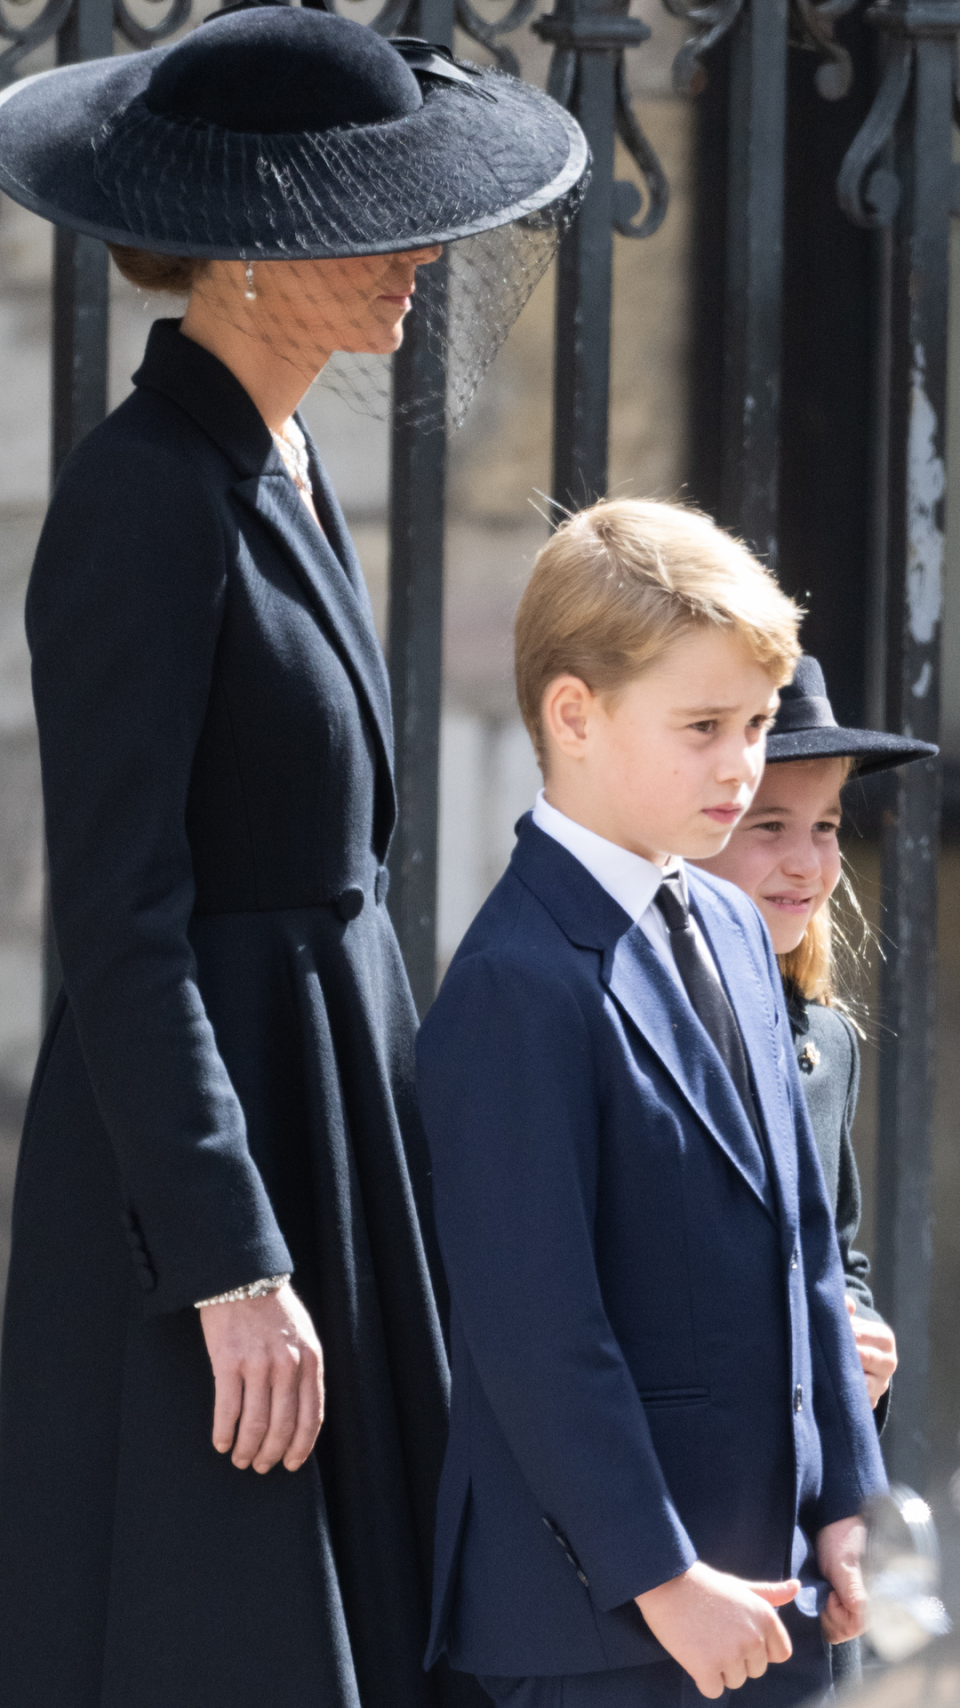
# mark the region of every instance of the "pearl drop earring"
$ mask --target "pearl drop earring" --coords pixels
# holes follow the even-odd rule
[[[246,300],[251,301],[256,300],[257,293],[254,287],[253,266],[253,262],[248,262],[245,269],[246,288],[245,295]]]

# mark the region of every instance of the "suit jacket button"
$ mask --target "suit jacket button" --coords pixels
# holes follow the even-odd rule
[[[340,893],[336,899],[335,904],[336,909],[342,921],[347,923],[355,919],[361,913],[364,903],[364,894],[362,889],[357,886],[349,886]]]
[[[803,1402],[803,1388],[801,1384],[797,1384],[794,1390],[793,1399],[793,1408],[796,1414],[802,1410]]]

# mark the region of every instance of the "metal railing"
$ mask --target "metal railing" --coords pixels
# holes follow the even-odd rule
[[[876,232],[870,257],[874,395],[868,423],[872,486],[851,497],[870,516],[869,598],[863,624],[873,714],[897,730],[938,739],[949,219],[960,198],[952,155],[959,0],[662,0],[691,30],[672,68],[677,93],[697,97],[709,75],[722,90],[723,217],[710,227],[719,284],[712,301],[718,359],[716,512],[776,566],[780,539],[785,196],[790,46],[814,50],[809,75],[824,102],[844,101],[856,80],[877,92],[843,161],[836,160],[839,199],[850,220]],[[386,0],[372,27],[453,45],[455,28],[516,71],[507,37],[529,27],[553,47],[549,89],[578,117],[590,141],[595,167],[586,201],[560,255],[555,344],[553,499],[579,506],[607,488],[612,240],[651,237],[667,213],[668,185],[630,101],[624,55],[644,48],[651,27],[629,14],[629,0],[555,0],[554,10],[534,19],[535,0],[513,0],[494,24],[466,0]],[[920,1488],[926,1479],[931,1247],[930,1196],[939,781],[936,765],[909,766],[892,784],[884,815],[882,883],[889,947],[882,974],[878,1299],[899,1332],[902,1358],[887,1454],[895,1475]],[[445,452],[444,435],[414,433],[397,409],[391,451],[389,653],[396,719],[400,820],[392,856],[391,907],[420,1011],[432,998],[436,965],[437,793],[440,714]],[[92,239],[56,233],[52,472],[106,409],[107,273],[105,249]],[[0,82],[11,79],[25,54],[55,35],[61,64],[112,52],[114,31],[138,49],[163,40],[187,21],[191,0],[175,0],[152,30],[135,20],[124,0],[50,0],[29,25],[17,29],[8,0],[0,16]],[[397,402],[441,378],[414,317],[394,369]],[[851,50],[837,34],[866,20],[877,31],[878,51]],[[638,183],[615,181],[615,138],[620,137],[636,164]],[[51,940],[48,989],[57,976]]]

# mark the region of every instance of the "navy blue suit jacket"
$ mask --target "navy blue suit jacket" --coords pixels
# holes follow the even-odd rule
[[[852,1513],[886,1481],[847,1314],[836,1238],[797,1072],[777,968],[759,914],[739,890],[694,868],[688,874],[691,904],[726,981],[749,1055],[770,1161],[766,1160],[719,1053],[642,932],[584,868],[526,817],[510,866],[466,936],[420,1033],[417,1082],[432,1155],[437,1221],[452,1294],[453,1418],[438,1507],[431,1660],[445,1649],[454,1667],[497,1676],[591,1672],[663,1659],[632,1598],[685,1570],[695,1558],[755,1580],[802,1574],[804,1610],[815,1616],[819,1585],[810,1543],[819,1527]]]

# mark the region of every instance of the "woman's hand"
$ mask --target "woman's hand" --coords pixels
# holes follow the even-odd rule
[[[846,1295],[846,1303],[861,1363],[864,1370],[871,1406],[875,1409],[880,1398],[887,1390],[898,1363],[894,1332],[887,1324],[862,1318],[857,1315],[857,1303],[850,1295]]]
[[[218,1453],[231,1453],[235,1467],[265,1473],[282,1460],[288,1471],[298,1470],[311,1453],[322,1423],[324,1401],[322,1352],[310,1316],[288,1282],[278,1290],[257,1298],[204,1306],[199,1313],[215,1380],[215,1403],[212,1439]]]

